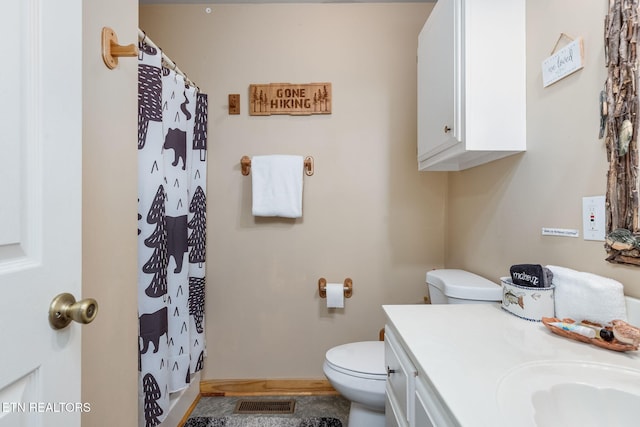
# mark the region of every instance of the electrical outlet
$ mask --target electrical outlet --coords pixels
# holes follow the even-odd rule
[[[584,240],[605,241],[605,196],[595,196],[593,197],[583,197],[583,232]]]

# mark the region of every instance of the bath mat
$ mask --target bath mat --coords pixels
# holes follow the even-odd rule
[[[188,419],[183,427],[342,427],[342,422],[335,418],[326,417],[296,418],[254,416],[248,416],[238,417],[229,416],[225,417],[193,417]]]

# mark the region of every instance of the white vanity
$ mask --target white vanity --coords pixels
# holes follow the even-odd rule
[[[554,335],[540,323],[523,320],[503,311],[498,304],[472,305],[386,305],[385,360],[388,372],[386,407],[386,426],[416,427],[435,426],[447,427],[460,426],[524,427],[537,426],[637,425],[637,409],[640,405],[640,352],[615,352]]]

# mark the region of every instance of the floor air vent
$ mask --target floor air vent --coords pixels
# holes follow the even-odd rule
[[[236,404],[234,411],[235,414],[290,414],[294,413],[295,405],[295,399],[285,400],[266,400],[239,400]]]

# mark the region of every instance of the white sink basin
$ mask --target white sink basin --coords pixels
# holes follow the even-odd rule
[[[496,398],[503,418],[519,426],[552,427],[556,426],[597,427],[603,426],[636,427],[640,425],[638,408],[640,408],[640,370],[606,364],[586,362],[563,362],[548,361],[520,365],[509,372],[499,381]]]

